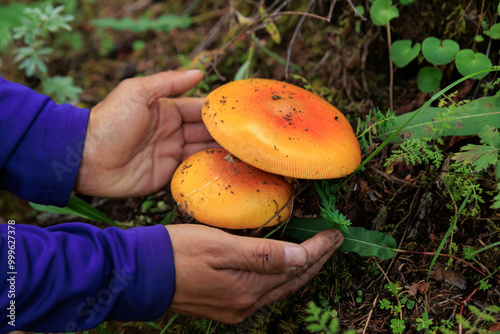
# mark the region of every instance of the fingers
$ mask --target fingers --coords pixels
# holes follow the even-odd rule
[[[308,258],[308,254],[305,248],[297,244],[281,241],[265,239],[243,237],[233,238],[231,240],[234,245],[234,252],[221,269],[228,269],[241,270],[264,274],[284,273],[304,266],[307,262]]]
[[[263,306],[283,298],[293,293],[299,289],[315,276],[323,266],[343,242],[343,237],[339,230],[326,230],[319,233],[310,239],[301,244],[305,248],[308,250],[309,258],[307,265],[307,270],[303,271],[298,271],[296,276],[285,283],[271,290],[260,299],[255,305],[255,309],[259,309]]]
[[[182,118],[183,122],[191,123],[200,122],[202,121],[202,108],[205,98],[201,97],[197,98],[191,97],[180,97],[172,100],[174,103]]]
[[[185,143],[196,143],[213,141],[214,140],[208,131],[206,127],[201,121],[197,123],[187,123],[183,124],[183,136]]]
[[[172,71],[160,72],[149,76],[138,78],[129,79],[123,82],[126,84],[131,85],[140,84],[136,87],[141,89],[140,94],[145,101],[144,102],[149,105],[161,97],[171,96],[180,94],[192,88],[198,84],[203,77],[203,73],[198,70],[191,70],[186,72],[180,72]]]
[[[325,230],[318,233],[313,237],[305,241],[301,245],[308,251],[310,258],[310,262],[316,262],[325,255],[333,253],[342,243],[344,239],[340,231],[333,229]]]

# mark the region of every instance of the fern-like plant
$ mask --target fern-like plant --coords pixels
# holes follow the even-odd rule
[[[306,328],[309,332],[313,333],[317,333],[334,334],[340,332],[340,326],[336,310],[332,309],[329,307],[323,308],[319,306],[313,301],[308,303],[305,311],[307,315],[305,319],[306,323],[307,323]],[[357,332],[354,330],[348,330],[343,333],[346,334],[354,334]]]

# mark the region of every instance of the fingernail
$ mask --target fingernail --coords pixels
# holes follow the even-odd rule
[[[302,267],[306,264],[307,260],[307,252],[303,247],[299,246],[286,246],[284,251],[285,253],[285,262],[288,268],[298,268]]]
[[[196,72],[201,72],[200,70],[196,69],[191,69],[186,71],[183,73],[188,74]]]

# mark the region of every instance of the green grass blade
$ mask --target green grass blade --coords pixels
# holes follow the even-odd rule
[[[32,203],[29,205],[36,210],[41,211],[55,213],[65,215],[75,215],[81,218],[104,223],[114,226],[123,228],[124,226],[108,217],[103,213],[88,203],[84,201],[73,195],[71,195],[67,206],[63,207],[58,207],[47,205],[43,205]]]
[[[483,97],[470,102],[464,105],[459,106],[453,111],[452,120],[445,122],[449,126],[439,129],[443,131],[442,136],[460,136],[475,135],[482,131],[485,125],[490,125],[496,128],[500,128],[500,97]],[[404,124],[410,119],[412,120],[397,135],[392,138],[392,142],[396,143],[400,143],[407,139],[429,137],[434,135],[433,126],[439,126],[439,114],[445,112],[445,108],[427,107],[417,114],[417,110],[397,117],[396,121],[388,126],[388,131],[379,137],[382,139],[386,139],[398,130]]]
[[[340,252],[354,252],[362,256],[375,256],[381,260],[386,260],[391,258],[395,255],[395,251],[397,244],[393,238],[379,231],[373,231],[360,227],[355,227],[349,226],[348,231],[341,230],[345,240],[338,250]],[[300,241],[307,240],[319,232],[328,229],[332,228],[331,223],[323,219],[301,218],[296,218],[289,221],[285,229],[284,234]],[[333,226],[335,228],[341,229],[337,226]]]

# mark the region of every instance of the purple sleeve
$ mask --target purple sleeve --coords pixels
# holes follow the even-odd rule
[[[8,332],[17,329],[37,331],[70,332],[92,328],[105,320],[152,320],[162,314],[171,303],[175,286],[175,271],[172,248],[169,236],[164,226],[138,227],[124,231],[117,228],[100,229],[86,224],[70,223],[43,229],[36,226],[0,224],[0,332]],[[65,104],[57,105],[46,96],[34,92],[24,86],[9,82],[0,77],[0,189],[8,189],[21,198],[39,203],[62,206],[66,204],[73,188],[79,168],[88,119],[89,111]],[[9,268],[8,255],[14,258],[14,266]]]
[[[80,109],[68,104],[58,105],[47,96],[39,94],[24,86],[10,82],[0,77],[0,189],[6,189],[24,199],[38,203],[64,206],[67,202],[75,183],[79,168],[89,114],[88,109]]]
[[[8,332],[17,329],[47,332],[72,332],[93,328],[105,320],[154,320],[167,310],[173,296],[175,276],[173,270],[173,255],[168,234],[164,226],[138,227],[125,230],[112,227],[103,230],[86,224],[78,223],[67,223],[44,229],[26,225],[0,225],[1,237],[0,244],[2,260],[0,262],[2,277],[0,300],[0,332]],[[14,236],[15,243],[15,266],[9,269],[7,258],[7,249],[14,244],[8,240],[8,226],[13,226]]]

